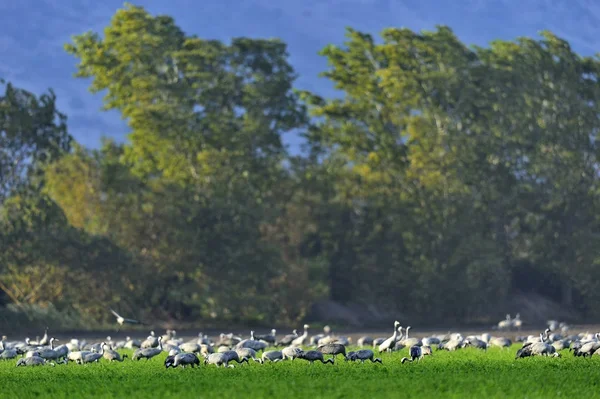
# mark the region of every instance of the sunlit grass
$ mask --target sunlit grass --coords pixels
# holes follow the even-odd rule
[[[496,398],[515,397],[519,398],[600,397],[600,356],[589,359],[575,358],[567,351],[563,351],[563,358],[529,358],[514,360],[517,345],[510,349],[491,349],[487,352],[471,348],[455,352],[435,351],[433,357],[427,357],[419,363],[400,364],[400,358],[407,355],[407,350],[382,355],[383,364],[345,362],[339,358],[335,365],[316,363],[312,365],[300,360],[261,365],[257,363],[226,369],[203,365],[198,369],[165,369],[163,365],[165,353],[149,361],[130,361],[82,365],[72,364],[53,367],[15,367],[15,361],[0,362],[0,397],[38,397],[131,397],[148,398],[152,397],[277,398],[394,398],[407,397]]]

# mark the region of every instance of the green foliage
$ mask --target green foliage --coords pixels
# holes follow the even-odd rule
[[[105,109],[118,109],[131,128],[130,144],[126,149],[126,156],[139,176],[158,175],[170,180],[188,183],[207,180],[205,163],[224,157],[247,158],[238,172],[257,173],[253,169],[264,162],[277,161],[284,151],[280,138],[282,133],[298,127],[304,123],[304,113],[291,89],[295,75],[287,60],[286,45],[278,40],[233,39],[230,45],[215,41],[186,36],[170,17],[162,16],[153,17],[140,7],[128,5],[115,14],[103,37],[91,32],[73,37],[73,43],[66,46],[66,51],[79,58],[77,77],[93,78],[91,92],[107,91]]]
[[[106,139],[95,151],[72,144],[52,92],[39,98],[9,85],[0,101],[0,279],[1,301],[26,306],[76,307],[79,314],[106,322],[111,316],[102,309],[114,305],[141,318],[270,324],[292,323],[303,319],[317,300],[328,299],[347,304],[371,305],[423,321],[469,321],[495,317],[489,304],[501,304],[516,292],[531,292],[555,298],[588,316],[597,315],[600,214],[597,140],[600,91],[598,59],[578,56],[567,42],[545,31],[538,40],[495,41],[485,48],[465,46],[447,26],[419,33],[406,29],[385,29],[379,42],[370,35],[349,28],[344,46],[328,46],[320,52],[330,63],[324,74],[344,96],[327,100],[313,93],[292,90],[296,76],[288,60],[286,45],[278,40],[235,38],[229,43],[189,36],[169,16],[153,16],[142,8],[127,4],[115,14],[103,33],[90,32],[75,36],[65,49],[78,60],[76,77],[90,79],[92,93],[105,92],[104,109],[119,111],[132,130],[124,145]],[[306,137],[309,153],[294,158],[287,153],[280,137],[295,130]]]
[[[598,61],[576,55],[566,42],[545,31],[541,40],[520,39],[515,42],[496,41],[488,48],[466,48],[446,26],[431,32],[416,33],[406,29],[386,29],[382,34],[383,43],[377,45],[371,36],[349,29],[345,46],[327,46],[321,53],[329,59],[330,69],[324,73],[345,95],[342,99],[326,100],[310,93],[301,93],[320,123],[307,135],[316,152],[325,154],[325,170],[332,173],[338,195],[332,201],[346,207],[351,216],[345,219],[345,231],[354,233],[345,239],[345,266],[353,258],[354,270],[365,269],[382,277],[367,284],[368,290],[380,292],[386,272],[396,276],[395,285],[403,289],[403,298],[410,297],[409,309],[444,314],[451,308],[453,316],[463,320],[470,314],[483,311],[478,304],[498,301],[515,288],[528,291],[540,289],[572,306],[573,293],[589,292],[590,263],[600,255],[586,243],[597,242],[598,221],[593,198],[598,186],[596,133],[599,123]],[[519,266],[534,267],[537,272],[520,281]],[[382,296],[402,307],[390,288]],[[535,281],[555,280],[555,289],[540,286]],[[383,254],[388,261],[379,264],[373,254]],[[333,266],[340,251],[335,251],[329,256]],[[331,247],[340,243],[341,236],[332,240]],[[473,298],[468,304],[458,298]],[[579,307],[588,301],[580,297]],[[387,245],[391,238],[396,248]]]
[[[56,96],[52,90],[38,97],[25,90],[16,88],[11,84],[0,79],[0,86],[4,86],[4,94],[0,94],[0,207],[10,194],[32,183],[31,179],[38,174],[40,166],[55,159],[70,148],[71,138],[66,129],[66,117],[56,109]]]
[[[290,178],[282,163],[286,155],[280,135],[307,124],[304,109],[291,89],[295,74],[288,63],[285,43],[275,40],[233,39],[230,44],[186,36],[170,17],[152,16],[140,7],[127,5],[116,13],[102,38],[93,32],[77,36],[65,48],[79,60],[77,77],[92,78],[91,92],[106,91],[105,108],[118,110],[132,129],[128,143],[122,146],[107,142],[99,152],[79,149],[47,168],[47,193],[64,211],[72,225],[88,233],[106,236],[139,263],[145,283],[139,284],[130,301],[159,317],[219,319],[227,321],[290,322],[303,317],[314,300],[324,289],[310,289],[309,270],[314,263],[303,259],[289,260],[294,247],[281,242],[278,236],[269,234],[287,217],[286,198],[292,195]],[[139,269],[126,278],[132,282],[141,277]],[[304,300],[289,299],[291,293],[304,295]],[[277,302],[285,295],[289,298],[280,307]]]

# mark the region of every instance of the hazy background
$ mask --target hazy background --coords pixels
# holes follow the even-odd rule
[[[304,321],[331,322],[354,327],[385,325],[400,317],[431,327],[459,323],[488,326],[510,314],[520,313],[525,323],[541,323],[550,318],[577,322],[600,316],[600,140],[600,60],[592,57],[599,48],[600,5],[582,1],[418,1],[217,1],[142,1],[125,11],[122,2],[14,1],[0,1],[0,80],[0,112],[0,322],[13,326],[50,325],[54,328],[92,328],[114,322],[109,307],[128,317],[190,327],[298,325]],[[113,111],[101,112],[107,88],[114,96]],[[208,39],[182,46],[180,36]],[[153,32],[154,26],[168,27],[174,36]],[[396,28],[393,39],[380,36],[385,28]],[[103,93],[90,94],[91,76]],[[121,39],[104,41],[105,28]],[[81,61],[83,77],[73,77]]]

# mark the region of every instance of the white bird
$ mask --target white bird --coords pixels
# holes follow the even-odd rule
[[[398,329],[401,329],[399,321],[395,321],[394,324],[394,331],[392,336],[379,345],[379,352],[388,351],[388,352],[394,350],[394,349],[396,345],[398,333]]]
[[[113,361],[117,361],[121,362],[126,358],[129,356],[126,354],[122,356],[116,351],[110,348],[106,348],[109,346],[105,344],[102,349],[103,349],[103,357],[107,360],[111,362]]]
[[[268,360],[271,362],[277,362],[282,360],[283,358],[282,351],[281,351],[273,350],[275,351],[271,351],[263,352],[263,353],[261,358],[263,365],[266,360]]]
[[[125,324],[145,324],[137,320],[125,318],[121,316],[116,312],[112,309],[110,309],[111,313],[116,317],[116,320],[119,325],[118,329],[117,327],[117,331]]]
[[[308,331],[309,325],[305,324],[304,327],[304,333],[296,338],[292,340],[291,345],[296,346],[300,346],[304,344],[308,336]]]
[[[506,314],[506,319],[499,322],[497,326],[498,329],[501,330],[509,330],[512,326],[512,320],[510,314]]]
[[[404,346],[402,347],[409,347],[409,348],[416,345],[419,346],[423,345],[421,339],[415,338],[409,338],[409,330],[411,329],[411,325],[405,328],[406,332],[403,339],[399,342]]]
[[[73,351],[68,354],[67,358],[69,361],[73,361],[77,363],[79,363],[83,361],[83,357],[90,354],[95,352],[87,351]]]
[[[296,358],[300,357],[304,352],[301,348],[294,346],[290,346],[285,348],[281,351],[282,356],[282,360],[286,360],[289,359],[293,360]]]
[[[214,364],[218,367],[221,367],[220,366],[233,368],[234,366],[235,365],[230,365],[228,364],[229,360],[228,356],[222,353],[215,353],[205,356],[204,365],[210,364]]]

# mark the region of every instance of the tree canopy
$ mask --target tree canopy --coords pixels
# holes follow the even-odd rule
[[[8,84],[0,103],[0,193],[3,252],[0,258],[0,287],[8,303],[71,306],[84,317],[98,321],[111,317],[104,309],[118,306],[146,318],[287,325],[306,318],[314,304],[328,299],[346,305],[384,308],[387,314],[401,314],[426,324],[432,320],[473,322],[503,315],[514,293],[533,293],[554,299],[583,315],[594,315],[600,275],[598,141],[600,106],[599,59],[577,55],[566,41],[546,31],[539,37],[493,42],[487,47],[467,46],[446,26],[423,32],[392,28],[382,31],[380,39],[349,28],[344,45],[329,45],[320,52],[330,63],[324,74],[343,95],[331,100],[310,92],[293,90],[296,74],[289,62],[286,44],[278,40],[235,38],[228,43],[187,35],[169,16],[153,16],[142,8],[127,4],[115,14],[103,33],[90,32],[76,36],[64,48],[77,59],[77,77],[91,79],[90,91],[104,94],[104,108],[119,111],[131,130],[125,144],[105,139],[99,149],[89,149],[72,142],[52,92],[39,97]],[[310,150],[301,155],[290,155],[282,143],[283,134],[302,134]]]

